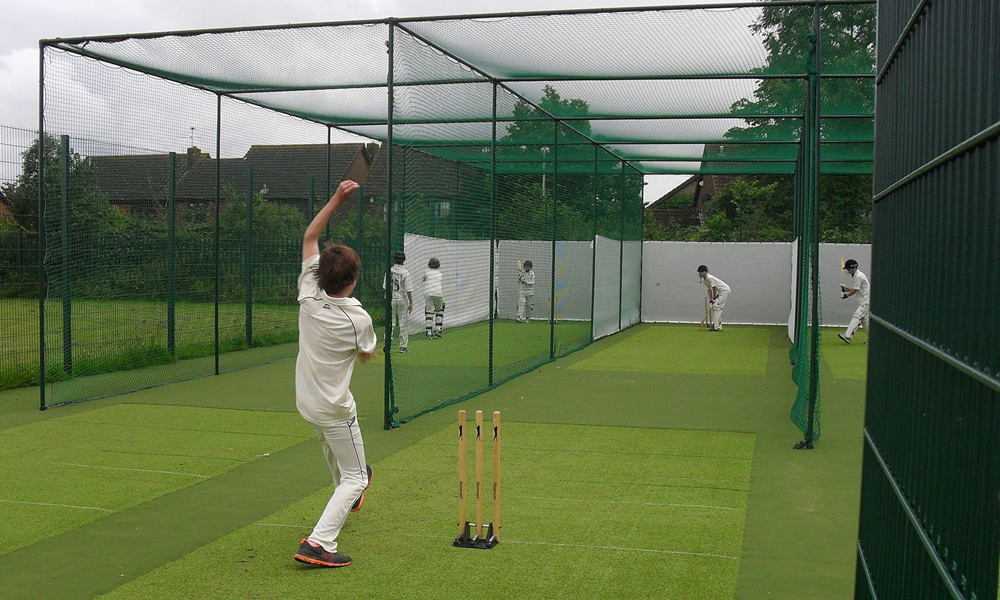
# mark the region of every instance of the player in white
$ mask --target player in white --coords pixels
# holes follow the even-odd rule
[[[845,262],[844,267],[849,273],[849,278],[841,286],[842,298],[846,299],[855,295],[859,304],[845,332],[837,336],[846,343],[850,344],[854,334],[863,323],[864,329],[869,333],[870,293],[870,284],[866,275],[858,269],[858,262],[852,258]]]
[[[403,265],[406,259],[404,252],[400,251],[394,254],[394,264],[390,271],[391,276],[392,294],[391,306],[392,310],[392,335],[396,335],[396,328],[399,328],[399,349],[401,353],[406,353],[408,349],[407,315],[412,312],[412,284],[409,272]],[[383,290],[387,283],[383,280]]]
[[[349,388],[356,359],[364,363],[375,355],[376,337],[371,319],[358,300],[350,296],[356,285],[361,262],[355,251],[349,247],[330,243],[320,254],[317,239],[337,207],[352,196],[359,187],[354,181],[343,181],[334,195],[315,217],[304,234],[302,251],[303,263],[298,281],[299,323],[299,351],[296,362],[295,379],[296,406],[301,415],[316,431],[336,488],[310,535],[302,541],[294,558],[301,562],[324,567],[342,567],[351,564],[351,557],[338,552],[337,538],[350,511],[359,510],[364,502],[364,491],[371,481],[371,468],[366,465],[364,447],[354,398]]]
[[[425,300],[425,332],[428,339],[442,337],[443,323],[443,317],[445,306],[443,297],[442,282],[443,276],[439,269],[440,261],[436,258],[431,258],[428,262],[428,268],[423,276]]]
[[[533,263],[529,260],[525,260],[522,268],[518,272],[519,290],[520,294],[516,321],[520,323],[526,323],[530,321],[533,310],[533,299],[534,293],[533,288],[535,281],[535,274],[532,270]]]
[[[722,331],[722,310],[731,291],[730,287],[720,279],[712,275],[708,275],[708,267],[704,265],[699,265],[698,270],[701,281],[708,289],[708,293],[710,301],[710,331]]]

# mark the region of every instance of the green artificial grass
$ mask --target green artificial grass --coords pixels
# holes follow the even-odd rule
[[[457,447],[453,426],[375,464],[375,478],[362,511],[351,515],[341,535],[341,550],[354,556],[355,565],[336,571],[316,569],[291,561],[299,539],[307,534],[333,489],[328,487],[291,506],[107,594],[104,598],[262,598],[323,596],[333,587],[339,597],[428,598],[466,598],[474,580],[489,597],[532,598],[685,598],[694,600],[732,597],[736,584],[754,440],[749,434],[540,424],[509,422],[502,426],[501,516],[500,545],[489,551],[452,548],[451,541],[457,533]],[[470,486],[474,484],[472,445],[469,441]],[[475,515],[474,491],[470,491],[469,518]],[[487,499],[486,520],[493,513]]]
[[[404,495],[372,502],[393,488],[382,486],[394,476],[385,457],[405,458],[411,445],[435,434],[448,436],[438,452],[447,456],[455,446],[455,410],[503,411],[505,422],[505,482],[510,484],[510,428],[530,424],[573,424],[600,427],[598,441],[608,432],[636,428],[753,433],[755,437],[746,517],[735,591],[720,592],[719,598],[796,600],[806,593],[814,600],[840,600],[854,592],[865,381],[835,378],[827,361],[822,362],[823,436],[812,451],[790,450],[801,434],[787,416],[796,391],[791,379],[785,328],[768,328],[769,337],[749,340],[747,351],[767,356],[764,375],[700,374],[574,369],[569,367],[654,330],[666,340],[684,338],[670,330],[686,330],[690,325],[642,325],[598,341],[574,355],[535,368],[501,386],[445,410],[430,412],[396,430],[382,431],[382,371],[378,363],[357,365],[352,383],[369,460],[379,468],[368,505],[349,519],[343,548],[359,562],[343,571],[303,570],[289,558],[300,535],[305,535],[329,494],[329,474],[313,439],[299,444],[10,553],[0,555],[0,595],[16,600],[32,598],[89,600],[125,585],[118,593],[147,589],[127,582],[160,581],[181,567],[188,578],[171,597],[182,598],[187,590],[237,585],[236,579],[262,577],[276,571],[287,585],[244,590],[247,598],[316,597],[316,592],[299,593],[300,586],[317,584],[325,596],[339,594],[342,577],[360,577],[374,551],[369,544],[384,543],[389,562],[411,542],[393,534],[377,541],[372,532],[413,526],[391,516],[445,489],[445,529],[453,528],[456,518],[454,454],[447,473],[436,479],[418,464],[405,464],[424,478]],[[17,425],[88,413],[123,402],[231,408],[294,412],[294,361],[283,361],[217,377],[208,377],[43,412],[37,411],[37,389],[0,391],[0,432]],[[574,562],[565,573],[548,573],[551,586],[567,597],[590,577],[606,579],[608,551],[591,560],[571,545],[545,548],[532,562],[543,565],[561,552],[574,552]],[[357,597],[382,598],[435,598],[421,586],[432,576],[406,560],[386,580],[374,581]],[[503,544],[494,551],[466,551],[457,572],[443,575],[467,592],[489,594],[491,554],[516,544]],[[656,578],[637,597],[688,598]],[[654,523],[622,524],[622,533],[652,543]],[[454,533],[435,528],[434,561],[452,551],[447,545]],[[637,446],[626,446],[623,463],[641,469],[647,464]],[[598,497],[590,493],[584,502],[565,502],[559,513],[587,509]],[[366,522],[390,503],[393,511],[384,523]],[[516,587],[494,595],[513,598],[536,597]],[[708,580],[728,578],[726,569],[711,569],[701,575]],[[68,549],[73,551],[73,561],[52,562],[48,559]],[[504,528],[517,523],[503,510]],[[544,524],[531,534],[546,540]],[[591,520],[603,525],[607,508]],[[574,478],[575,459],[563,467]],[[574,496],[585,491],[562,482]],[[598,596],[588,588],[576,598]],[[151,592],[170,597],[171,588]],[[647,510],[649,520],[663,516]]]
[[[763,376],[767,366],[767,344],[771,335],[769,329],[764,327],[727,327],[721,332],[710,332],[693,325],[675,325],[677,326],[647,328],[600,352],[574,363],[569,369],[577,370],[693,374],[744,375]]]
[[[836,334],[843,333],[842,329],[829,329],[822,329],[821,342],[821,356],[827,362],[833,375],[834,379],[849,379],[864,380],[866,377],[868,346],[864,344],[868,339],[867,332],[860,330],[853,336],[851,344],[845,344]]]
[[[0,551],[1,555],[184,487],[193,485],[243,464],[312,437],[312,431],[295,415],[183,407],[123,404],[6,429],[0,439],[0,460],[6,467],[0,494]]]

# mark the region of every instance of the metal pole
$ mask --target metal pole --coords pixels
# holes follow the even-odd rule
[[[488,386],[492,387],[494,379],[494,329],[495,313],[497,309],[496,302],[497,288],[495,282],[496,220],[496,125],[497,101],[497,83],[492,84],[492,104],[491,149],[490,206],[490,245],[489,282],[490,290],[489,307],[488,374]]]
[[[385,367],[384,376],[384,429],[391,429],[393,410],[391,351],[392,318],[391,311],[391,283],[388,278],[392,263],[393,179],[393,129],[394,95],[393,81],[394,77],[394,40],[395,22],[389,22],[387,48],[388,56],[387,95],[388,111],[386,145],[387,184],[386,189],[386,248],[384,278],[385,285],[384,312],[385,318],[384,343]]]
[[[363,252],[363,222],[364,200],[364,188],[360,188],[356,193],[357,201],[357,209],[356,235],[355,250],[360,258]],[[357,283],[354,292],[354,297],[360,302],[362,299],[362,284],[361,279],[363,270],[359,270]]]
[[[315,214],[315,176],[310,176],[310,183],[308,201],[306,222],[309,223],[311,222]]]
[[[620,183],[619,205],[620,221],[619,239],[620,243],[619,260],[619,299],[618,322],[618,331],[622,331],[623,284],[624,285],[623,271],[624,239],[625,174],[626,163],[623,161],[619,163],[621,168]]]
[[[176,153],[169,152],[169,168],[167,210],[167,245],[166,249],[167,267],[167,340],[168,352],[175,357],[175,314],[176,292],[176,258],[175,254],[176,212],[175,199]]]
[[[642,291],[643,273],[644,241],[644,212],[645,208],[644,199],[644,187],[646,183],[644,179],[644,174],[637,172],[641,177],[642,185],[640,189],[637,208],[639,209],[639,223],[638,227],[639,233],[639,247],[640,251],[639,264],[639,303],[638,307],[639,317],[638,323],[642,324],[642,301],[643,295]]]
[[[245,337],[247,348],[252,347],[253,343],[253,285],[252,281],[253,271],[253,221],[254,185],[253,166],[249,164],[246,166],[247,182],[246,198],[247,206],[246,211],[247,222],[245,246]]]
[[[45,384],[46,366],[45,327],[45,306],[46,292],[44,262],[46,250],[45,211],[45,177],[44,168],[45,146],[44,105],[45,94],[44,83],[45,45],[40,42],[39,63],[39,126],[38,149],[39,160],[38,169],[38,302],[39,328],[39,387],[40,391],[39,408],[42,411],[46,410],[46,388]]]
[[[554,120],[553,125],[554,138],[553,149],[553,167],[552,215],[552,228],[550,292],[550,359],[555,359],[555,309],[556,279],[555,275],[556,265],[557,208],[558,157],[558,144],[559,122]],[[543,178],[545,173],[543,168]]]
[[[61,173],[60,177],[61,195],[61,244],[62,290],[63,370],[68,375],[73,375],[72,332],[72,294],[71,289],[72,283],[70,259],[70,222],[71,215],[68,185],[69,179],[69,135],[61,135],[60,153]],[[44,181],[39,181],[40,185],[44,185]],[[40,159],[45,160],[43,155]]]
[[[331,137],[332,127],[327,125],[327,143],[326,147],[327,151],[326,162],[326,192],[323,201],[324,205],[328,202],[332,194],[332,150]],[[325,234],[326,232],[326,241],[330,241],[330,222],[328,221],[326,225]]]
[[[820,82],[818,74],[820,69],[820,58],[821,7],[818,2],[813,8],[813,62],[809,79],[811,95],[809,110],[811,117],[812,136],[810,142],[811,149],[809,169],[811,174],[809,179],[811,186],[808,198],[811,209],[808,214],[812,217],[808,225],[812,232],[811,248],[812,260],[810,267],[811,271],[812,311],[812,329],[810,333],[810,372],[808,422],[805,440],[807,449],[813,447],[815,413],[818,396],[819,360],[819,309],[820,305],[819,286],[819,220],[820,132]]]
[[[214,256],[215,284],[214,331],[214,362],[216,375],[220,374],[220,276],[220,214],[221,190],[221,94],[217,94],[216,151],[216,190],[214,235],[215,235]]]
[[[593,203],[592,201],[593,213],[592,262],[591,311],[591,332],[590,341],[593,342],[595,338],[594,331],[595,324],[596,292],[597,283],[596,278],[597,250],[597,219],[599,172],[599,158],[600,146],[594,143],[594,170]]]

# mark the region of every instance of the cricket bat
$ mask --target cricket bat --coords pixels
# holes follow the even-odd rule
[[[705,312],[703,318],[700,323],[698,330],[700,331],[703,326],[707,324],[709,317],[709,301],[706,295],[705,302]]]
[[[522,262],[523,261],[519,260],[517,262],[517,267],[519,272],[523,272],[523,267]]]
[[[843,257],[840,258],[841,271],[841,275],[840,288],[842,292],[844,291],[845,277],[845,272],[844,265],[845,267],[845,262]]]

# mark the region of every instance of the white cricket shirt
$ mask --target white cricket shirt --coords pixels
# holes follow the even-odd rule
[[[397,301],[408,301],[407,292],[412,292],[412,284],[409,272],[406,268],[399,264],[394,264],[391,268],[390,273],[392,288],[392,300]],[[383,289],[385,286],[385,282],[383,282]]]
[[[859,304],[866,304],[870,302],[870,284],[866,275],[858,269],[852,277],[848,271],[845,284],[848,289],[853,289],[858,290],[856,296]]]
[[[315,255],[303,263],[298,281],[299,323],[299,350],[296,362],[296,403],[298,411],[307,421],[318,424],[350,419],[356,417],[356,405],[349,387],[358,350],[368,353],[375,351],[377,340],[370,317],[356,298],[332,298],[319,287],[316,272],[320,255]]]
[[[535,282],[535,273],[532,269],[518,274],[518,278],[520,283],[520,293],[525,296],[529,295],[533,295],[533,286]]]
[[[428,269],[425,273],[423,279],[425,283],[425,295],[432,296],[443,297],[442,285],[443,275],[438,269]]]
[[[712,275],[707,274],[704,280],[705,285],[710,289],[714,286],[719,294],[725,292],[727,293],[731,292],[730,287],[724,282],[720,279]]]

